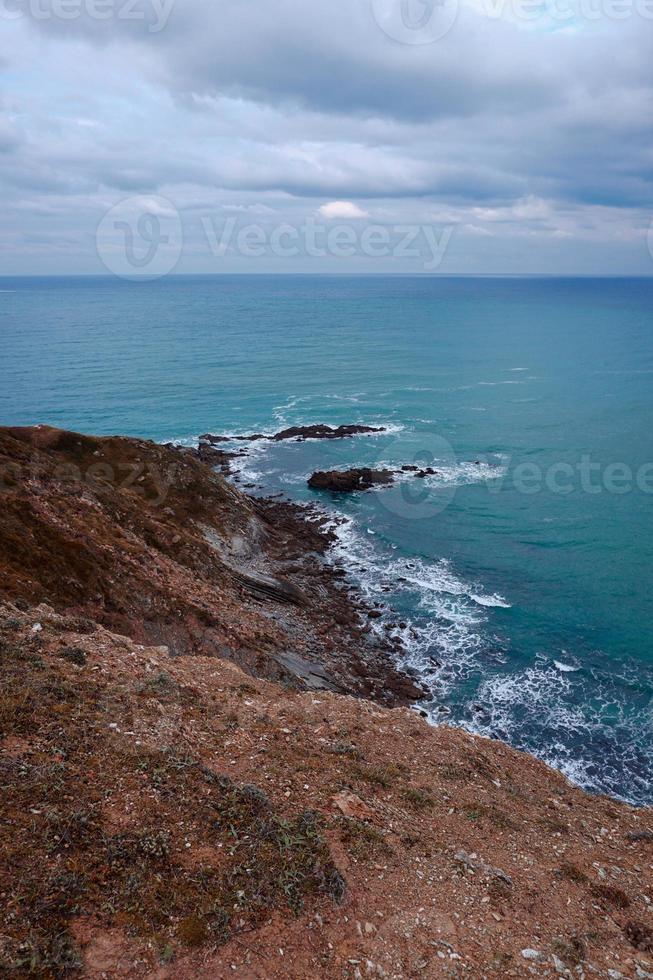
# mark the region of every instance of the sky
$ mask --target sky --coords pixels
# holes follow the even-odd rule
[[[108,273],[134,279],[175,273],[288,272],[651,275],[653,271],[653,0],[202,0],[0,0],[0,190],[0,275]]]

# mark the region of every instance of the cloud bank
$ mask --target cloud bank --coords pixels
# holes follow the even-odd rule
[[[101,6],[90,0],[26,0],[12,6],[5,0],[1,24],[6,43],[0,62],[4,82],[0,102],[0,175],[5,217],[1,233],[4,273],[103,272],[94,234],[105,213],[125,198],[169,200],[179,213],[185,243],[177,271],[420,271],[420,264],[400,256],[267,254],[256,261],[228,246],[216,254],[206,236],[207,221],[218,233],[228,219],[272,231],[312,220],[394,228],[406,224],[453,229],[439,272],[529,272],[650,274],[653,267],[646,236],[653,211],[653,64],[650,57],[653,17],[642,0],[621,4],[618,18],[607,0],[585,7],[580,3],[520,7],[517,0],[318,0],[227,0],[211,6],[198,0],[114,0]]]

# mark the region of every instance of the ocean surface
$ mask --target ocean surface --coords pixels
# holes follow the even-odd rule
[[[360,422],[388,427],[384,434],[333,442],[256,443],[240,464],[240,483],[322,505],[333,516],[338,538],[333,560],[343,560],[369,599],[388,608],[374,628],[402,633],[412,665],[432,692],[424,706],[431,718],[508,741],[553,764],[582,786],[640,803],[653,803],[653,280],[609,279],[271,276],[171,277],[143,284],[108,278],[0,279],[1,362],[0,417],[4,424],[46,423],[94,433],[117,433],[190,443],[201,433],[272,432],[291,424]],[[417,462],[437,471],[423,481],[409,475],[394,487],[340,498],[308,490],[305,479],[315,469]]]

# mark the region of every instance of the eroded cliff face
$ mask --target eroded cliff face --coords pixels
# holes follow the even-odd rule
[[[256,503],[235,490],[189,453],[136,440],[96,439],[43,429],[0,432],[2,490],[0,521],[0,778],[3,818],[0,824],[0,974],[11,976],[308,978],[424,977],[645,977],[653,974],[653,815],[607,799],[588,796],[539,762],[504,745],[447,728],[431,728],[408,707],[390,707],[358,695],[376,696],[393,704],[408,695],[385,650],[373,648],[354,599],[322,564],[327,538],[316,519],[307,525],[293,508]],[[128,462],[134,478],[125,486],[123,468]]]
[[[393,668],[392,648],[372,639],[359,604],[323,558],[331,537],[318,514],[303,513],[289,504],[252,500],[211,468],[217,458],[142,440],[91,437],[44,427],[0,430],[0,597],[50,603],[56,609],[88,617],[118,632],[144,642],[167,645],[171,654],[227,657],[256,675],[345,691],[392,703],[405,703],[419,694],[413,682]]]

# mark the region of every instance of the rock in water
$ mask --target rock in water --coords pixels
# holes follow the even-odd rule
[[[257,433],[249,435],[217,435],[210,433],[204,433],[199,438],[200,443],[206,443],[213,445],[222,442],[244,441],[248,442],[261,440],[280,441],[292,439],[339,439],[361,434],[377,433],[386,431],[384,427],[376,427],[360,424],[351,424],[341,425],[335,428],[325,424],[292,426],[272,435]]]
[[[372,433],[385,431],[383,427],[373,427],[365,425],[352,424],[348,425],[341,425],[336,428],[323,424],[304,426],[294,426],[281,431],[273,436],[273,441],[280,441],[293,438],[306,439],[335,439],[348,437],[359,434]]]
[[[344,471],[333,470],[329,471],[315,471],[308,480],[308,485],[313,489],[319,489],[340,492],[347,492],[367,490],[376,485],[387,485],[393,482],[393,473],[389,470],[375,470],[368,468],[357,468]]]

